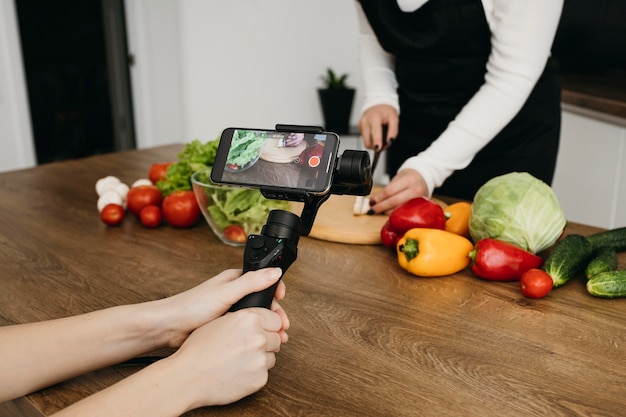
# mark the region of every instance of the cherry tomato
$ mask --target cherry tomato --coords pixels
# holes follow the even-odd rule
[[[521,292],[525,297],[532,298],[542,298],[549,294],[553,286],[553,281],[550,275],[544,271],[539,269],[533,268],[525,272],[520,279],[520,288]]]
[[[162,217],[163,219],[161,208],[155,205],[148,205],[143,208],[140,212],[140,220],[143,226],[150,228],[158,227],[162,222]]]
[[[168,167],[174,163],[172,162],[162,162],[158,163],[154,163],[150,168],[148,177],[152,183],[156,185],[158,181],[165,178],[167,171]]]
[[[115,226],[119,225],[122,221],[124,217],[125,213],[124,208],[120,205],[111,203],[106,205],[105,205],[103,209],[100,214],[101,215],[101,219],[106,225],[111,226]]]
[[[243,243],[247,242],[247,236],[244,229],[240,225],[234,224],[226,227],[223,232],[225,237],[229,240],[234,242]]]
[[[195,225],[200,217],[201,213],[193,191],[186,190],[184,191],[176,191],[166,196],[163,201],[162,208],[164,218],[169,224],[175,227],[189,227]]]
[[[149,205],[153,205],[160,206],[162,201],[162,195],[160,190],[155,185],[143,185],[139,186],[133,187],[128,191],[127,198],[127,207],[130,212],[137,216],[138,216],[143,208]]]

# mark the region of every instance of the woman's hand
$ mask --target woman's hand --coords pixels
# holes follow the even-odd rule
[[[241,270],[236,269],[226,270],[201,284],[191,289],[168,298],[153,302],[153,307],[157,309],[164,334],[167,339],[166,345],[175,348],[181,345],[193,330],[221,316],[234,304],[246,295],[268,288],[276,282],[281,276],[281,268],[266,268],[256,271],[251,271],[243,275]],[[280,316],[283,322],[283,328],[279,333],[285,342],[287,338],[285,331],[289,326],[287,316],[280,306],[274,301],[271,309]],[[285,284],[281,281],[278,286],[275,295],[276,300],[282,299],[285,294]]]
[[[389,213],[394,209],[410,199],[430,195],[425,181],[422,176],[418,171],[411,169],[403,169],[397,173],[390,183],[379,192],[370,197],[371,209],[376,213]]]
[[[284,143],[285,147],[295,147],[299,145],[304,139],[304,133],[290,133],[287,138],[286,138]]]
[[[248,308],[226,314],[203,325],[194,330],[175,353],[131,375],[119,382],[80,401],[59,412],[57,416],[141,416],[164,417],[179,416],[190,410],[204,406],[228,404],[260,390],[267,382],[270,370],[276,363],[276,355],[285,339],[281,333],[289,326],[283,313],[275,304],[274,311],[263,308]]]
[[[399,120],[398,114],[394,107],[384,104],[380,104],[371,107],[364,111],[358,125],[363,140],[364,146],[368,149],[380,150],[383,149],[383,142],[387,148],[392,140],[397,137]],[[383,139],[383,125],[387,125],[387,137]]]
[[[223,316],[197,329],[190,335],[177,352],[164,361],[170,361],[176,375],[182,376],[192,400],[190,409],[203,406],[227,404],[236,401],[261,389],[268,382],[268,370],[274,367],[276,360],[275,354],[280,350],[282,339],[280,333],[285,327],[284,319],[277,312],[261,308],[246,308]]]

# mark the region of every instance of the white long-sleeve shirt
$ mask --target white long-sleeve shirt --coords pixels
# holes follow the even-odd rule
[[[563,6],[563,0],[481,0],[491,34],[491,50],[486,66],[485,82],[441,135],[424,151],[407,159],[399,170],[410,168],[419,172],[424,177],[430,193],[439,186],[455,171],[467,167],[477,153],[511,121],[522,107],[544,70],[558,25]],[[363,111],[376,104],[390,104],[400,113],[397,91],[397,82],[394,72],[393,57],[382,49],[359,3],[357,7],[360,27],[359,41],[364,93]],[[430,0],[397,0],[398,5],[403,12],[413,12]]]

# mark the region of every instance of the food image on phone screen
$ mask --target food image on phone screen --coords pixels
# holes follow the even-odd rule
[[[334,159],[337,154],[339,139],[334,133],[314,133],[290,132],[228,128],[221,134],[220,145],[213,170],[212,177],[214,182],[257,187],[275,187],[297,189],[313,192],[323,192],[328,190],[330,186]]]

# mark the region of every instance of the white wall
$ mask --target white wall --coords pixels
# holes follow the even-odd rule
[[[213,139],[225,128],[231,126],[271,128],[277,123],[322,125],[323,121],[316,89],[321,86],[321,77],[329,66],[339,73],[349,73],[348,82],[357,89],[352,119],[355,125],[362,95],[357,53],[357,19],[354,0],[247,0],[225,1],[187,0],[125,0],[129,48],[136,62],[131,71],[137,142],[139,148],[171,143]],[[35,161],[13,0],[0,0],[0,171],[34,165]]]
[[[348,82],[357,89],[352,119],[355,125],[361,98],[361,81],[358,68],[357,33],[357,17],[354,0],[250,0],[224,1],[182,0],[180,6],[181,52],[183,91],[184,135],[181,139],[189,140],[194,138],[211,139],[220,134],[223,129],[230,126],[272,128],[276,123],[321,125],[323,120],[316,90],[322,85],[321,77],[329,66],[339,73],[349,73]]]
[[[13,0],[0,0],[0,172],[33,166],[35,165],[35,157],[25,83],[16,18],[15,8]]]
[[[133,99],[137,147],[141,148],[177,142],[185,142],[183,120],[181,65],[180,52],[181,48],[180,39],[179,2],[175,0],[125,0],[125,7],[127,26],[127,39],[129,51],[134,57],[135,64],[130,67],[131,85]]]

